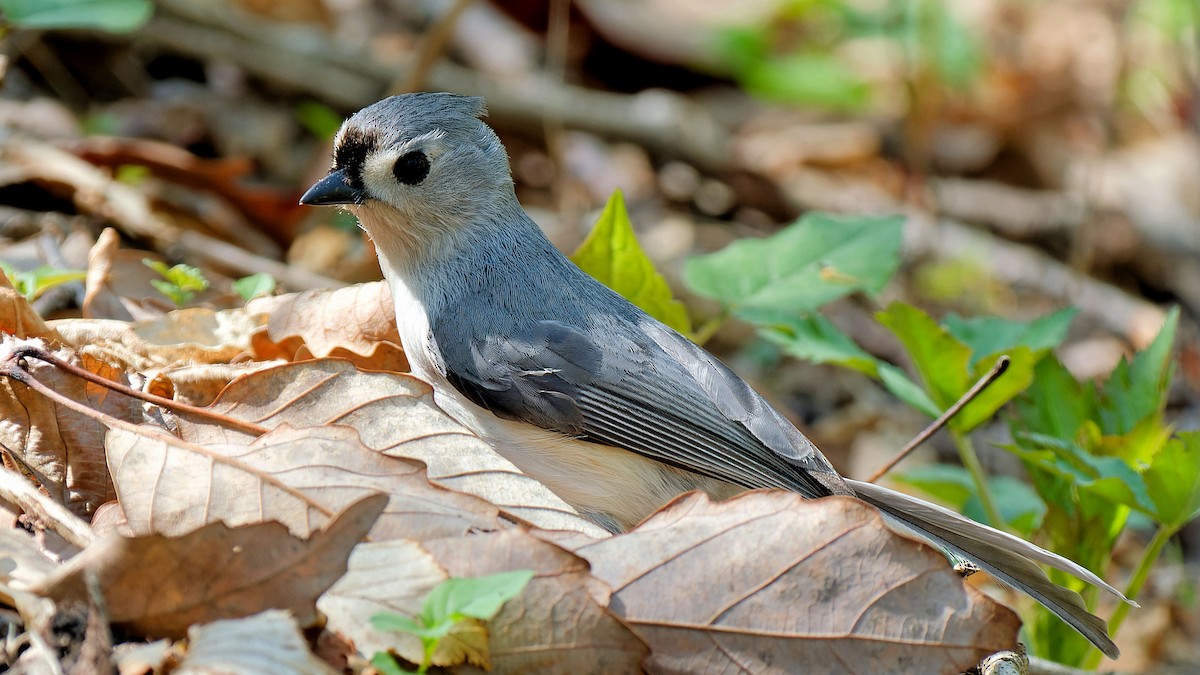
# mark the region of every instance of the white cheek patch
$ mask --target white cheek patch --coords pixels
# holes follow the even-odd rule
[[[424,153],[432,165],[449,149],[444,141],[445,131],[438,129],[414,138],[398,147],[379,150],[369,155],[363,163],[362,170],[363,181],[370,194],[398,206],[412,199],[414,192],[419,186],[404,185],[398,182],[393,173],[393,168],[397,159],[407,153],[418,150]]]

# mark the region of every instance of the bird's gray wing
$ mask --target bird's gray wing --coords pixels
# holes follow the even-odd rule
[[[540,321],[516,335],[470,335],[468,330],[432,334],[445,376],[461,394],[499,417],[521,421],[589,441],[626,449],[652,459],[747,487],[782,487],[810,497],[852,493],[816,448],[744,382],[713,357],[669,329],[648,318],[634,330],[621,321],[599,335],[556,321]]]

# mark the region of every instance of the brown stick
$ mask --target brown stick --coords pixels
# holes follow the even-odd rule
[[[888,472],[934,434],[947,424],[950,419],[960,411],[1006,371],[1011,361],[1007,355],[1003,355],[997,361],[990,371],[981,378],[956,402],[900,450],[898,454],[870,477],[867,482],[875,482]]]
[[[112,426],[105,418],[117,420],[106,415],[102,415],[48,388],[18,364],[19,359],[32,358],[46,362],[70,374],[124,395],[153,404],[178,413],[184,413],[205,418],[232,429],[257,436],[269,431],[266,427],[214,412],[209,409],[177,401],[135,389],[115,381],[109,380],[68,362],[45,350],[31,345],[22,345],[14,349],[8,363],[0,367],[0,375],[6,375],[24,383],[56,401],[102,422],[107,426]]]

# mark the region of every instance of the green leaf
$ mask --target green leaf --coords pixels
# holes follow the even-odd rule
[[[1161,413],[1166,404],[1166,392],[1173,371],[1171,357],[1179,315],[1179,308],[1175,307],[1169,312],[1157,337],[1147,348],[1136,354],[1132,362],[1122,361],[1099,392],[1099,419],[1105,434],[1121,434],[1128,433],[1147,417]]]
[[[114,32],[129,32],[141,27],[148,21],[153,11],[153,3],[149,0],[0,0],[0,9],[6,22],[22,28],[41,29],[91,28]]]
[[[760,60],[741,70],[739,80],[750,94],[774,101],[823,107],[838,110],[856,110],[867,104],[871,87],[833,53],[801,52]]]
[[[924,312],[910,305],[895,302],[876,315],[878,321],[893,332],[904,347],[932,400],[941,412],[948,408],[971,386],[967,367],[971,352],[969,348],[940,326]]]
[[[469,618],[489,620],[497,613],[504,603],[520,594],[535,574],[529,570],[519,570],[479,577],[447,579],[430,591],[423,604],[421,617],[426,626],[433,626],[452,619]]]
[[[581,269],[621,295],[657,319],[685,335],[691,335],[691,327],[685,306],[673,297],[670,288],[638,243],[621,193],[618,189],[612,195],[592,231],[570,259]]]
[[[801,317],[795,317],[783,323],[763,326],[760,331],[762,336],[783,348],[785,352],[797,358],[815,363],[830,363],[849,368],[873,377],[878,376],[878,361],[862,349],[830,320],[819,314],[808,314]]]
[[[1022,434],[1016,438],[1018,445],[1010,447],[1016,454],[1035,467],[1064,479],[1080,491],[1086,491],[1107,501],[1129,507],[1153,515],[1154,504],[1143,478],[1123,460],[1117,457],[1105,457],[1094,455],[1076,443],[1066,440],[1040,434]]]
[[[319,139],[326,140],[332,139],[341,126],[344,117],[328,106],[316,101],[303,101],[296,106],[296,118],[312,135]]]
[[[951,406],[991,369],[999,355],[988,356],[971,370],[967,368],[973,354],[969,347],[919,309],[903,303],[894,303],[877,315],[877,319],[897,336],[908,354],[938,412],[935,417]],[[1009,350],[1010,363],[1007,371],[963,408],[950,421],[950,427],[961,433],[967,432],[989,419],[1005,404],[1030,384],[1038,356],[1025,346]]]
[[[161,293],[170,299],[178,306],[183,306],[194,297],[195,293],[207,289],[209,284],[207,280],[199,269],[190,265],[178,264],[168,268],[164,262],[143,258],[143,264],[159,273],[164,279],[150,281],[151,285]]]
[[[1155,506],[1155,518],[1166,527],[1177,530],[1194,518],[1200,517],[1200,432],[1192,431],[1180,433],[1168,442],[1155,456],[1151,465],[1141,474]]]
[[[1021,346],[1037,351],[1052,349],[1060,345],[1065,338],[1070,324],[1078,310],[1074,308],[1067,308],[1028,322],[1005,319],[993,316],[965,318],[952,314],[946,316],[941,323],[949,332],[972,350],[970,367],[975,367],[980,359]]]
[[[1081,385],[1059,360],[1051,356],[1040,360],[1034,370],[1034,379],[1030,386],[1016,401],[1017,414],[1011,426],[1014,435],[1019,431],[1036,432],[1063,439],[1075,439],[1082,424],[1093,415],[1094,392],[1090,385]]]
[[[796,223],[769,238],[740,240],[715,253],[690,259],[685,266],[685,279],[696,293],[714,299],[731,308],[742,318],[757,323],[774,323],[800,314],[811,313],[828,302],[858,291],[876,294],[893,275],[899,263],[899,251],[904,218],[900,216],[874,217],[842,217],[810,212]]]
[[[275,290],[277,285],[275,280],[269,273],[261,272],[235,280],[232,284],[233,290],[246,301],[259,296],[270,296]]]
[[[908,405],[932,418],[937,418],[943,412],[924,390],[898,368],[890,364],[879,363],[879,376],[886,389]]]
[[[377,652],[371,659],[370,664],[384,675],[406,675],[412,672],[401,667],[394,657],[385,652]]]
[[[376,629],[382,631],[418,634],[422,631],[423,626],[410,618],[399,614],[388,612],[375,613],[370,618],[370,623]]]

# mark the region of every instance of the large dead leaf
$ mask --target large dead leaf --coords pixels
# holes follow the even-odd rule
[[[483,631],[478,623],[463,625],[440,645],[432,661],[439,665],[456,665],[483,660],[496,673],[560,672],[579,673],[636,673],[647,647],[606,609],[609,593],[607,586],[590,576],[586,562],[560,548],[535,539],[522,529],[417,543],[406,541],[363,544],[353,552],[347,574],[318,601],[318,607],[329,619],[329,628],[347,635],[365,656],[389,649],[416,663],[422,656],[421,643],[412,635],[377,632],[368,621],[377,612],[391,612],[415,618],[428,591],[449,576],[466,577],[516,570],[533,570],[536,575],[520,596],[509,601]]]
[[[186,655],[171,672],[180,674],[203,673],[252,674],[278,672],[299,675],[332,675],[335,670],[312,654],[294,619],[282,610],[270,610],[246,618],[223,620],[189,628],[188,637],[190,646]]]
[[[65,505],[77,514],[88,514],[102,503],[115,497],[103,453],[104,425],[76,411],[59,406],[26,385],[0,376],[0,443],[17,457],[19,466],[14,468],[32,476],[54,500]],[[32,376],[53,390],[92,409],[129,422],[142,422],[146,418],[140,402],[70,375],[37,359],[28,359],[27,369]],[[77,355],[66,348],[53,352],[56,356],[110,380],[129,385],[129,378],[121,369],[85,354]],[[8,354],[15,347],[26,344],[45,349],[49,346],[40,340],[28,342],[5,336],[0,343],[0,354]]]
[[[247,313],[269,316],[266,331],[259,333],[255,342],[256,354],[260,359],[279,358],[298,360],[309,358],[340,357],[349,359],[359,366],[373,370],[408,371],[408,365],[403,353],[397,329],[394,307],[388,286],[382,282],[371,282],[333,290],[316,290],[251,300],[246,307]]]
[[[128,321],[158,317],[164,312],[161,305],[165,298],[153,288],[151,281],[162,277],[159,273],[141,262],[149,252],[120,248],[120,236],[114,228],[104,228],[89,252],[85,295],[82,307],[83,316],[89,318]],[[154,298],[157,302],[147,307],[146,298]]]
[[[832,498],[810,501],[790,492],[751,492],[719,504],[696,492],[680,497],[629,533],[576,546],[574,551],[591,563],[593,574],[613,587],[613,607],[630,627],[651,646],[649,669],[653,672],[959,673],[979,662],[985,655],[1014,647],[1019,621],[1014,613],[964,584],[942,556],[927,546],[896,535],[884,525],[877,511],[854,499]]]
[[[344,573],[349,552],[366,534],[387,503],[384,495],[373,495],[357,501],[331,519],[325,527],[306,540],[292,536],[282,524],[269,522],[233,528],[217,522],[177,538],[158,535],[132,538],[109,534],[67,563],[35,590],[59,601],[86,599],[86,577],[93,574],[105,599],[111,621],[145,636],[182,637],[191,625],[251,615],[267,609],[287,609],[305,626],[313,619],[316,599]]]
[[[328,359],[274,367],[234,379],[211,406],[212,411],[271,427],[285,423],[297,428],[343,424],[356,428],[366,446],[391,456],[419,459],[427,464],[429,477],[434,483],[483,498],[539,528],[581,531],[596,537],[608,534],[584,519],[543,485],[524,474],[461,425],[449,418],[433,403],[431,387],[411,376],[358,371],[347,361]],[[210,424],[199,424],[182,415],[178,428],[183,438],[196,443],[229,442],[238,435]]]
[[[249,443],[199,445],[147,426],[136,432],[114,428],[106,439],[109,464],[128,525],[136,535],[152,534],[180,535],[217,520],[233,526],[271,520],[285,524],[294,535],[304,537],[322,526],[332,514],[369,493],[385,493],[391,497],[371,533],[372,539],[415,538],[462,535],[470,531],[500,528],[497,509],[478,498],[431,485],[420,462],[390,457],[363,446],[352,428],[337,426],[296,429],[283,425]]]

